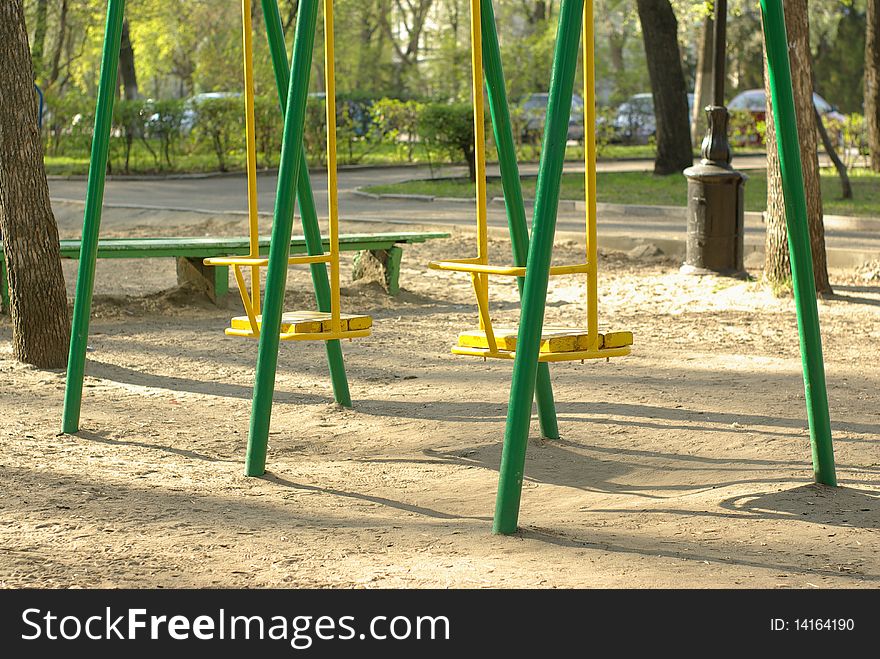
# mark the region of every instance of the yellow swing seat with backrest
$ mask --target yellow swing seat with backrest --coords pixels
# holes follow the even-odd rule
[[[479,328],[459,333],[457,345],[452,347],[453,354],[486,358],[515,359],[518,328],[493,328],[489,308],[489,275],[524,278],[528,268],[521,266],[498,266],[489,264],[488,239],[483,83],[482,35],[479,28],[479,1],[471,0],[472,88],[474,111],[477,219],[477,257],[429,262],[428,267],[435,270],[468,273],[471,277],[479,311]],[[598,309],[597,262],[596,147],[594,134],[588,131],[585,152],[587,205],[586,232],[586,262],[570,265],[552,266],[549,271],[550,276],[587,274],[587,328],[543,327],[540,344],[539,361],[550,362],[598,359],[629,355],[633,341],[633,333],[626,331],[600,333],[598,329]],[[595,91],[592,49],[585,46],[593,44],[592,26],[585,26],[584,38],[585,42],[584,82],[586,105],[585,126],[595,125]]]
[[[307,311],[286,312],[282,316],[279,339],[284,340],[314,340],[325,341],[370,336],[373,319],[369,316],[342,314],[340,308],[338,223],[338,197],[336,169],[335,80],[333,73],[333,35],[325,39],[325,59],[327,95],[326,109],[327,119],[329,226],[330,251],[314,255],[296,255],[288,257],[288,265],[328,264],[330,269],[331,312]],[[256,154],[253,57],[250,0],[243,0],[242,4],[247,164],[248,208],[250,252],[245,256],[210,257],[203,260],[204,265],[232,267],[246,315],[232,318],[225,334],[230,336],[258,338],[262,327],[260,279],[260,269],[268,266],[269,258],[259,254],[256,173]],[[251,281],[248,287],[242,268],[250,269]]]

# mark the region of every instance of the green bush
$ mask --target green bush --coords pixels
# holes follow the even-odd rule
[[[280,154],[281,139],[283,128],[281,111],[277,97],[256,97],[254,101],[255,111],[255,135],[258,164],[261,153],[263,157],[263,166],[268,168],[277,164]]]
[[[146,128],[147,137],[158,140],[166,164],[169,169],[174,169],[172,158],[182,139],[182,124],[186,109],[185,104],[181,99],[151,102],[152,113],[147,117]]]
[[[462,159],[467,163],[471,182],[476,180],[474,127],[472,106],[466,103],[448,104],[432,103],[424,106],[419,119],[419,131],[425,145],[429,150],[442,153],[454,162]]]
[[[384,98],[376,101],[370,106],[370,115],[372,123],[371,131],[379,137],[383,142],[391,142],[395,144],[398,157],[405,157],[407,162],[413,162],[415,148],[419,141],[419,118],[424,109],[424,104],[414,101],[404,101],[396,99]]]
[[[245,124],[244,119],[244,106],[243,99],[236,97],[206,98],[195,107],[196,117],[193,131],[198,143],[209,143],[217,159],[219,170],[223,172],[228,171],[227,157],[232,150],[242,148],[244,141]]]
[[[310,95],[307,100],[304,133],[303,137],[307,156],[310,162],[315,162],[321,165],[326,165],[327,157],[326,119],[325,100],[323,95]]]

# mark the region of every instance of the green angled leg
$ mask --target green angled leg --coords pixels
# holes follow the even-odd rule
[[[510,116],[492,0],[481,0],[483,58],[490,111],[499,161],[514,262],[518,266],[525,266],[529,249],[529,236]],[[559,432],[548,363],[539,363],[536,378],[536,401],[542,436],[549,439],[559,439]],[[522,296],[523,278],[517,278],[517,284]]]
[[[561,5],[542,154],[538,176],[533,226],[523,290],[522,308],[502,455],[493,529],[494,533],[507,534],[515,532],[517,527],[531,410],[535,391],[541,333],[545,308],[560,189],[575,75],[578,63],[578,55],[584,0],[566,0]]]
[[[288,62],[283,32],[283,26],[278,7],[277,0],[262,0],[262,7],[265,20],[271,58],[282,109],[282,114],[286,113],[287,104],[286,91],[289,85],[290,75],[290,66]],[[302,227],[308,254],[317,255],[324,251],[310,179],[306,161],[306,155],[304,145],[301,151],[301,160],[297,182],[297,199],[299,207]],[[325,341],[325,346],[335,401],[347,408],[352,405],[340,340]],[[310,270],[318,308],[322,312],[331,312],[331,292],[326,266],[323,262],[310,265]],[[279,186],[281,180],[279,171]]]
[[[62,430],[66,433],[76,433],[79,429],[90,312],[94,283],[99,233],[109,146],[110,131],[114,100],[117,87],[117,76],[125,0],[109,0],[108,4],[97,105],[90,162],[81,247],[75,297],[63,413]]]
[[[820,329],[807,214],[807,210],[789,58],[789,47],[782,0],[761,0],[762,12],[766,41],[768,73],[775,121],[788,233],[789,248],[803,369],[815,482],[833,486],[837,485]]]
[[[288,97],[286,108],[271,241],[269,253],[265,297],[259,343],[246,465],[246,476],[258,476],[264,473],[276,373],[283,300],[285,291],[294,211],[294,182],[298,180],[302,164],[303,134],[308,87],[315,36],[319,0],[301,0],[298,11]]]

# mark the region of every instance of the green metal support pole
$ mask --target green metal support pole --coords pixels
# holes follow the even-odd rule
[[[542,153],[538,176],[532,233],[523,292],[522,308],[501,464],[493,531],[501,535],[516,532],[532,403],[534,396],[541,335],[556,223],[556,217],[571,107],[574,79],[577,68],[584,0],[564,0],[561,4]]]
[[[286,92],[289,86],[290,72],[283,31],[283,25],[276,0],[262,0],[262,6],[266,27],[270,53],[281,105],[282,115],[286,112],[287,101]],[[307,163],[304,145],[301,154],[301,161],[297,183],[297,199],[299,207],[303,232],[309,255],[316,255],[323,253],[322,240]],[[351,398],[340,340],[325,341],[325,346],[335,401],[346,407],[352,407]],[[319,312],[331,312],[331,293],[326,264],[317,263],[310,266],[312,281]]]
[[[518,266],[525,266],[529,248],[529,235],[509,111],[506,89],[492,0],[481,0],[483,61],[488,93],[488,99],[500,168],[514,262]],[[536,401],[542,436],[549,439],[559,439],[558,426],[548,363],[540,363],[537,370],[536,389]],[[518,278],[517,283],[522,296],[523,278]]]
[[[767,62],[785,205],[788,238],[805,386],[805,394],[810,431],[814,474],[816,482],[832,486],[837,486],[816,293],[802,167],[790,65],[788,39],[782,0],[761,0],[767,56]]]
[[[318,0],[301,0],[297,17],[292,66],[285,117],[266,284],[265,301],[263,308],[246,464],[246,476],[258,476],[265,473],[266,454],[276,373],[283,300],[285,290],[294,210],[294,181],[298,180],[302,162],[303,132],[309,79],[316,27]]]
[[[90,313],[94,283],[99,233],[109,146],[109,137],[117,84],[117,76],[125,0],[109,0],[106,21],[98,95],[90,163],[86,201],[70,343],[62,426],[63,433],[76,433],[79,427]]]

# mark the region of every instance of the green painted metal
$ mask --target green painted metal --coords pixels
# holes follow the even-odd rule
[[[75,433],[79,428],[90,313],[97,256],[97,249],[104,190],[114,98],[118,85],[117,76],[125,0],[109,0],[106,21],[96,113],[85,207],[80,260],[75,297],[63,413],[62,432]]]
[[[105,238],[98,241],[97,258],[127,258],[186,257],[192,258],[234,255],[247,255],[249,251],[249,239],[245,237],[228,238],[181,237],[177,238]],[[394,245],[422,243],[432,239],[448,238],[451,234],[439,232],[400,232],[402,233],[345,234],[339,237],[340,251],[350,251],[391,249]],[[77,239],[60,240],[60,253],[62,258],[77,259],[81,256],[81,240]],[[296,236],[291,238],[290,249],[291,254],[308,254],[308,246],[303,236]],[[262,236],[259,241],[260,254],[268,254],[270,238]],[[322,246],[329,246],[329,239],[322,236]],[[6,263],[0,250],[0,264]]]
[[[2,305],[2,311],[8,314],[10,301],[9,296],[9,289],[7,268],[6,267],[4,254],[2,252],[2,245],[0,245],[0,305]]]
[[[532,233],[523,292],[522,309],[501,463],[493,529],[494,533],[507,534],[515,532],[517,525],[532,404],[535,388],[540,342],[554,238],[561,180],[575,74],[577,68],[584,0],[568,0],[561,4],[542,153],[538,176]]]
[[[398,295],[400,291],[399,286],[399,275],[403,250],[396,245],[387,250],[387,258],[385,266],[385,281],[387,289],[389,295],[394,296]]]
[[[483,48],[483,60],[487,89],[487,95],[499,162],[514,263],[518,266],[525,266],[529,248],[529,234],[514,141],[492,0],[481,0],[481,25]],[[536,401],[542,436],[549,439],[559,439],[559,432],[548,363],[539,363],[536,378]],[[524,278],[517,278],[518,288],[522,296]]]
[[[767,61],[785,205],[789,247],[805,386],[805,394],[810,431],[814,474],[816,482],[832,486],[837,485],[815,285],[804,184],[791,74],[787,32],[782,0],[761,0],[767,55]]]
[[[277,0],[262,0],[271,57],[281,104],[282,115],[286,113],[287,101],[283,92],[288,89],[290,74],[283,33],[283,26],[277,4]],[[303,144],[300,154],[300,162],[297,180],[297,200],[299,205],[302,229],[308,245],[308,254],[313,255],[321,254],[323,249],[314,198],[307,165],[305,146]],[[340,340],[325,341],[325,346],[335,402],[350,408],[352,403],[348,384]],[[331,312],[331,290],[326,265],[322,263],[309,265],[318,309],[324,312]]]
[[[309,79],[316,27],[318,0],[301,0],[298,10],[288,97],[286,108],[272,234],[267,272],[265,299],[262,315],[262,330],[260,335],[246,464],[246,476],[258,476],[264,473],[278,355],[280,329],[294,210],[294,181],[298,180],[302,164],[303,132]]]

